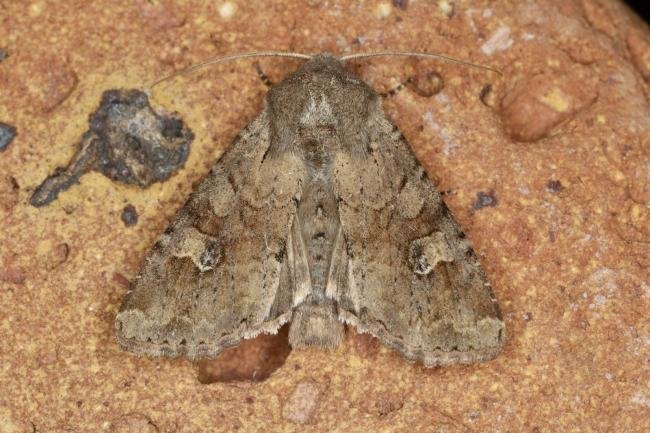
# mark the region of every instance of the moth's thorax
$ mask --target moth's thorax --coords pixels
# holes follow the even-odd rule
[[[322,148],[342,148],[354,146],[356,142],[349,138],[361,135],[366,131],[369,114],[380,106],[377,94],[359,78],[344,69],[340,61],[332,56],[315,56],[298,70],[270,90],[266,100],[270,116],[272,139],[276,148],[286,150],[306,147],[308,152],[315,142]]]

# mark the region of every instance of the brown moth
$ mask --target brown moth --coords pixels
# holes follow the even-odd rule
[[[359,78],[343,69],[342,60],[329,55],[316,55],[268,93],[263,111],[239,134],[151,249],[137,278],[123,302],[116,319],[117,339],[123,348],[140,355],[198,358],[214,356],[227,348],[261,333],[275,333],[282,324],[290,322],[289,340],[292,347],[336,347],[343,341],[345,324],[354,325],[359,332],[370,333],[405,356],[431,366],[484,361],[495,357],[504,343],[504,326],[500,311],[476,254],[403,137],[383,112],[380,96]]]

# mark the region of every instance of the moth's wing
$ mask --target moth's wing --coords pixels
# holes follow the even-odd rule
[[[269,115],[266,110],[246,128],[217,162],[149,252],[139,275],[125,298],[116,318],[117,338],[122,347],[132,352],[154,356],[186,356],[190,358],[213,356],[244,338],[252,338],[261,332],[274,333],[284,323],[291,319],[292,285],[285,244],[295,214],[303,171],[302,164],[289,152],[279,153],[270,151]]]
[[[334,187],[338,197],[341,228],[339,249],[334,253],[328,290],[339,302],[340,319],[357,327],[360,331],[372,334],[410,359],[420,360],[427,366],[484,361],[496,356],[504,342],[504,326],[497,303],[477,257],[440,196],[397,129],[380,112],[370,117],[368,150],[354,154],[342,152],[337,153],[333,174]]]

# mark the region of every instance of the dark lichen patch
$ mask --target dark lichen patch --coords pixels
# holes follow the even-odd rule
[[[135,225],[138,221],[138,215],[136,210],[134,206],[128,203],[122,210],[121,219],[125,225],[125,226],[130,227]]]
[[[16,129],[14,126],[1,122],[0,123],[0,152],[5,150],[11,142],[12,142],[16,135]]]
[[[1,49],[0,50],[0,62],[1,62],[8,58],[9,55],[8,54],[5,50]]]
[[[403,10],[406,10],[408,6],[408,0],[393,0],[392,2],[394,6]]]
[[[471,207],[475,210],[478,210],[487,207],[494,207],[498,205],[498,200],[493,190],[487,192],[479,191],[477,194],[476,199]]]
[[[54,200],[60,192],[66,190],[88,171],[95,170],[116,181],[144,188],[155,182],[163,182],[185,163],[194,135],[180,119],[174,115],[155,112],[149,104],[148,97],[144,92],[134,89],[104,91],[99,109],[90,118],[90,129],[82,136],[78,151],[66,168],[57,168],[35,191],[29,202],[34,206],[44,206]]]
[[[560,192],[564,190],[564,186],[562,185],[561,181],[557,180],[549,180],[546,186],[548,191],[555,193],[556,193]]]

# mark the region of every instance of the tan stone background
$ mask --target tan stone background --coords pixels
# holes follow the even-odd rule
[[[0,121],[16,126],[18,135],[0,157],[0,432],[201,432],[206,431],[427,432],[641,432],[650,430],[650,288],[649,284],[650,120],[650,29],[619,2],[606,0],[474,1],[300,1],[286,2],[123,0],[59,1],[0,0],[0,49],[9,55],[0,64]],[[156,89],[153,106],[179,112],[196,134],[187,164],[169,180],[144,190],[114,183],[97,173],[88,174],[49,206],[37,209],[27,204],[33,189],[57,167],[68,162],[104,90],[117,87],[142,88],[156,79],[213,55],[264,49],[345,53],[393,48],[437,52],[498,67],[503,75],[431,61],[381,58],[359,63],[358,73],[378,90],[385,91],[410,77],[415,83],[385,101],[386,110],[408,140],[476,247],[501,304],[507,328],[507,343],[501,356],[487,364],[427,370],[409,363],[372,340],[349,332],[345,345],[335,352],[292,351],[267,380],[203,384],[197,378],[210,369],[182,360],[138,358],[118,350],[112,324],[121,299],[147,251],[192,189],[235,135],[261,108],[266,90],[250,61],[235,62],[170,82]],[[234,357],[234,363],[265,363],[282,351],[256,340]],[[276,81],[299,65],[295,60],[260,60],[261,67]],[[140,221],[127,228],[119,218],[127,202],[136,208]],[[229,377],[225,360],[212,366]]]

